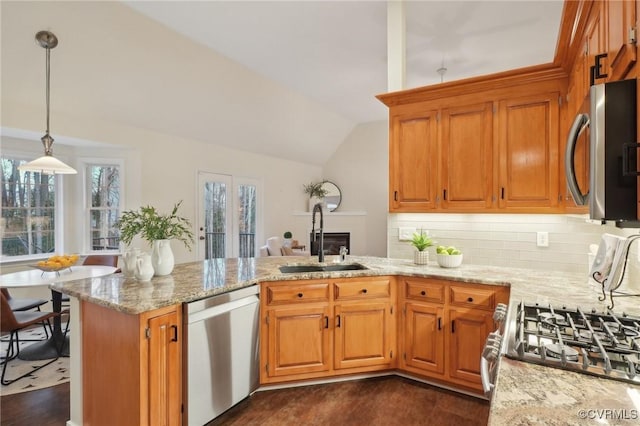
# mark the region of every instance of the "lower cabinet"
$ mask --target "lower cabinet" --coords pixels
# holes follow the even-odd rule
[[[267,347],[265,368],[267,377],[283,377],[304,374],[330,371],[330,356],[329,309],[327,305],[274,309],[266,310],[263,336],[267,336],[262,345]]]
[[[261,283],[261,383],[266,384],[328,377],[349,374],[399,369],[415,376],[468,391],[481,393],[480,360],[486,338],[496,327],[493,320],[493,313],[498,303],[508,303],[509,287],[465,283],[431,278],[405,277],[367,277],[363,278],[268,282]],[[396,320],[397,309],[402,315],[401,320]]]
[[[450,379],[475,388],[481,389],[480,367],[480,360],[487,336],[491,331],[495,330],[493,318],[493,312],[484,311],[479,309],[469,309],[449,308],[450,327],[449,342],[449,375]]]
[[[287,281],[262,283],[260,338],[261,362],[260,377],[263,384],[389,369],[395,366],[394,350],[396,346],[395,288],[390,277],[354,278],[355,279]]]
[[[400,299],[403,317],[400,338],[400,369],[422,376],[440,381],[454,386],[458,385],[473,391],[481,391],[480,368],[480,360],[486,338],[490,332],[494,330],[493,312],[497,303],[508,303],[509,291],[507,287],[467,284],[461,284],[445,280],[418,278],[399,278],[399,284],[402,288]]]
[[[395,339],[394,324],[391,302],[385,301],[379,302],[341,304],[334,307],[336,322],[334,332],[334,368],[339,369],[378,366],[387,367],[392,364],[393,347],[391,339]]]
[[[84,301],[82,305],[82,337],[83,425],[147,425],[152,426],[181,424],[182,400],[182,361],[181,306],[175,305],[136,315],[127,314]]]

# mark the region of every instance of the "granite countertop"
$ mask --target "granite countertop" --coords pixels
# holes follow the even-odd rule
[[[602,311],[607,309],[607,301],[599,301],[599,295],[583,274],[464,264],[456,269],[441,268],[434,263],[427,265],[415,265],[412,260],[349,256],[348,262],[356,262],[366,266],[368,270],[282,274],[277,267],[286,264],[318,263],[312,258],[276,257],[237,259],[218,259],[176,265],[172,274],[164,277],[155,277],[147,284],[116,274],[105,277],[52,284],[51,288],[76,297],[129,314],[135,314],[179,303],[187,302],[249,286],[265,281],[393,275],[440,278],[493,285],[511,286],[510,310],[520,301],[558,304]],[[517,361],[502,357],[498,366],[498,376],[491,404],[489,424],[495,426],[518,424],[534,425],[637,424],[640,420],[640,386],[619,381]],[[640,305],[637,298],[616,298],[614,312],[640,315]],[[327,263],[333,262],[336,257],[326,256]]]

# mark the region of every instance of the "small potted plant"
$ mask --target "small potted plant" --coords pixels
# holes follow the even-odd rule
[[[169,240],[176,239],[183,242],[190,251],[193,240],[193,234],[190,221],[176,214],[182,202],[180,200],[174,207],[170,214],[161,214],[153,207],[148,205],[135,210],[124,211],[115,226],[120,230],[120,240],[126,244],[130,244],[135,236],[139,235],[152,246],[152,263],[156,275],[168,275],[173,271],[174,259]]]
[[[432,239],[421,229],[419,232],[415,232],[412,237],[411,244],[418,250],[414,254],[414,263],[421,265],[427,264],[429,259],[429,254],[427,248],[433,245]]]
[[[308,207],[309,205],[309,211],[313,211],[313,206],[318,203],[322,203],[324,201],[324,197],[328,194],[328,190],[322,186],[328,181],[324,180],[320,182],[312,182],[303,186],[305,192],[309,197]]]
[[[292,245],[292,234],[290,231],[286,231],[283,235],[284,239],[283,246],[287,247],[291,247]]]

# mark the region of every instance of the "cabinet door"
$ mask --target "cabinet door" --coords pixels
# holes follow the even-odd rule
[[[636,45],[630,41],[629,30],[634,27],[636,20],[636,1],[606,1],[607,27],[607,35],[609,74],[608,79],[612,81],[620,80],[625,78],[637,59]]]
[[[526,208],[528,212],[534,212],[537,207],[544,211],[550,207],[558,207],[559,187],[558,153],[559,145],[559,92],[551,93],[501,101],[499,109],[499,184],[499,207],[516,211],[520,208]]]
[[[480,360],[486,338],[493,327],[492,313],[487,311],[465,309],[449,308],[450,326],[450,367],[449,374],[452,379],[465,382],[469,386],[480,388],[481,384],[480,373]]]
[[[181,351],[181,343],[179,343],[179,320],[177,312],[173,312],[151,318],[148,322],[149,332],[149,371],[148,375],[149,385],[149,425],[179,425],[181,417],[181,377],[180,373],[182,367],[180,359]]]
[[[606,54],[605,31],[605,26],[606,22],[604,16],[603,1],[598,0],[594,2],[590,13],[589,24],[586,31],[587,57],[587,66],[588,84],[591,85],[591,75],[594,71],[590,68],[595,65],[596,55]],[[600,60],[601,67],[598,73],[608,75],[608,66],[610,59],[608,57]],[[597,84],[605,82],[607,78],[603,77],[594,79],[593,84]]]
[[[359,304],[343,304],[335,306],[335,329],[334,334],[335,348],[334,365],[336,369],[373,366],[392,363],[392,351],[396,337],[391,305],[389,302],[370,302]]]
[[[267,314],[267,364],[266,368],[269,376],[273,377],[324,371],[328,371],[330,367],[329,312],[327,306],[308,307],[288,309],[284,308],[269,310]]]
[[[411,367],[421,370],[440,374],[444,373],[444,316],[443,307],[413,303],[405,304],[404,345],[403,363],[405,367]]]
[[[390,124],[390,198],[389,203],[390,211],[423,211],[435,208],[436,204],[437,166],[437,111],[427,111],[423,112],[392,116]]]
[[[440,196],[442,200],[442,207],[449,209],[482,209],[491,207],[492,199],[493,164],[492,160],[493,122],[493,107],[491,102],[443,110],[441,123],[442,129],[442,157],[441,161],[442,169],[442,184]]]

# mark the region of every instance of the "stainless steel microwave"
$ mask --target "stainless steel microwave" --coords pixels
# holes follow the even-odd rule
[[[595,85],[591,86],[588,97],[584,104],[583,109],[575,118],[568,134],[565,157],[565,170],[568,186],[573,198],[578,205],[589,205],[589,215],[592,220],[637,221],[637,165],[636,124],[637,120],[636,103],[636,80],[632,79]],[[585,192],[578,186],[575,169],[575,150],[578,139],[583,131],[589,132],[589,190]]]

